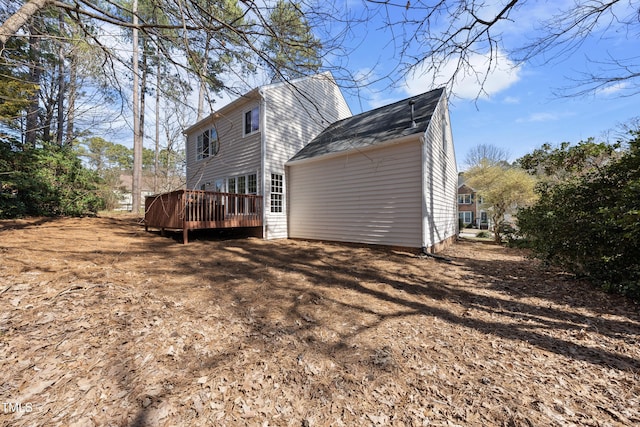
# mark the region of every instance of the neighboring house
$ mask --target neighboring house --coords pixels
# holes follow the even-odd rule
[[[120,184],[118,188],[114,190],[114,192],[119,201],[119,206],[114,210],[123,211],[132,211],[133,202],[132,191],[132,177],[131,173],[122,173],[119,178]],[[154,194],[152,186],[148,182],[148,180],[142,179],[141,200],[144,200],[145,198]]]
[[[464,183],[463,175],[461,172],[458,182],[458,213],[459,219],[463,227],[471,226],[477,228],[487,229],[490,221],[486,211],[481,208],[482,204],[482,197],[477,193],[475,189]]]
[[[183,176],[179,176],[173,175],[160,177],[155,183],[159,191],[154,191],[154,178],[152,174],[146,171],[143,171],[141,183],[141,200],[145,200],[145,198],[162,191],[174,190],[175,189],[184,188],[185,185]],[[131,211],[133,202],[132,193],[132,173],[122,173],[119,178],[120,184],[118,188],[114,190],[114,192],[119,201],[119,206],[114,210],[125,211]]]
[[[172,211],[172,222],[164,221],[161,209],[150,215],[146,225],[164,228],[183,228],[186,241],[188,228],[205,228],[235,226],[259,226],[263,238],[299,238],[421,248],[433,250],[456,237],[458,224],[456,200],[457,172],[445,89],[438,89],[353,117],[330,72],[319,75],[257,88],[186,130],[187,140],[187,190],[174,196],[147,200],[148,207],[155,203],[165,211],[167,204],[174,203],[182,207]]]

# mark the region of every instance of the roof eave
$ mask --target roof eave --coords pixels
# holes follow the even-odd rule
[[[306,158],[295,160],[290,160],[285,163],[285,166],[290,166],[325,160],[346,155],[368,151],[380,148],[385,148],[394,145],[415,141],[419,141],[423,140],[425,132],[416,133],[395,138],[389,140],[384,142],[378,143],[363,147],[354,147],[354,148],[337,152],[333,152]]]

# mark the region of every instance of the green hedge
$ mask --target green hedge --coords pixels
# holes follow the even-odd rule
[[[53,145],[47,145],[36,148],[23,148],[13,140],[0,137],[0,218],[12,218],[26,216],[80,216],[94,214],[104,206],[104,200],[99,196],[100,180],[97,174],[83,167],[81,162],[70,148],[63,148]]]
[[[629,142],[629,149],[620,157],[603,166],[584,175],[556,184],[539,184],[536,190],[540,197],[535,206],[519,211],[518,218],[520,233],[537,256],[569,270],[579,275],[587,277],[609,291],[624,294],[640,300],[640,192],[640,132],[634,132],[634,139]]]

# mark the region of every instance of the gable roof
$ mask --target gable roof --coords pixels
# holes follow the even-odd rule
[[[264,91],[269,90],[283,86],[289,86],[294,87],[301,82],[314,79],[326,79],[336,84],[333,75],[330,71],[325,71],[320,73],[301,77],[287,81],[281,81],[258,86],[241,95],[227,104],[220,107],[220,109],[212,111],[211,113],[184,130],[183,134],[187,135],[199,128],[205,123],[210,122],[238,108],[249,101],[260,99]]]
[[[427,129],[434,111],[444,91],[443,87],[410,98],[338,121],[328,127],[293,157],[290,162],[304,160],[321,156],[374,146],[406,136],[424,133]],[[415,127],[412,127],[411,112],[411,102],[413,102]]]

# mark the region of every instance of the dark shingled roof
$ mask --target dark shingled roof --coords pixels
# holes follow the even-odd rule
[[[385,106],[344,119],[334,123],[329,126],[306,146],[289,160],[292,161],[308,159],[332,153],[336,153],[373,146],[412,134],[420,134],[425,132],[444,89],[440,88]],[[411,109],[410,102],[414,101],[414,119],[416,126],[411,128]]]

